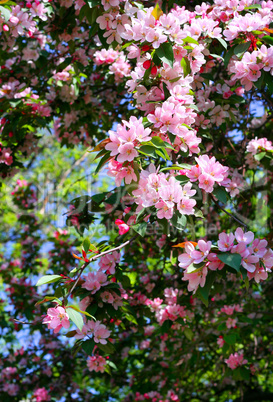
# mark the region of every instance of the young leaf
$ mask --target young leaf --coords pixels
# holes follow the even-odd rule
[[[185,77],[191,72],[190,63],[187,57],[183,57],[185,58],[182,58],[181,62],[181,66],[183,70],[184,76]]]
[[[62,305],[62,304],[61,300],[57,298],[54,296],[50,297],[52,296],[48,297],[50,296],[46,296],[45,298],[44,296],[44,299],[36,303],[35,302],[35,306],[37,306],[44,303],[49,301],[52,302],[56,302],[60,305]]]
[[[197,45],[199,45],[198,41],[197,41],[194,39],[188,36],[182,40],[184,41],[182,42],[187,43],[193,43]]]
[[[69,307],[67,309],[66,307],[66,312],[71,320],[71,321],[75,322],[74,323],[81,332],[82,329],[84,324],[82,315],[78,312],[73,309],[74,308]]]
[[[155,20],[159,20],[160,16],[163,15],[163,12],[159,6],[158,3],[157,3],[151,14],[155,19]]]
[[[40,286],[46,284],[53,283],[58,281],[63,278],[61,277],[63,276],[57,275],[47,275],[40,278],[36,284],[36,286]]]
[[[86,252],[84,253],[88,253],[90,247],[90,243],[91,244],[89,239],[87,238],[85,239],[84,240],[82,246],[84,251]]]

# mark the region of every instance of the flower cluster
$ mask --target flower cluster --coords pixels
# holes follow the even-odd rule
[[[185,269],[183,276],[183,280],[189,281],[188,290],[196,292],[199,286],[204,287],[208,270],[221,270],[225,264],[218,258],[219,252],[227,252],[239,254],[241,257],[241,266],[246,270],[249,279],[254,278],[257,283],[266,279],[273,266],[273,251],[265,246],[269,243],[265,240],[254,239],[254,235],[251,231],[244,233],[241,228],[236,228],[235,235],[232,233],[228,234],[224,233],[219,233],[219,239],[217,243],[218,247],[213,247],[210,241],[199,240],[197,244],[192,242],[185,242],[185,252],[178,257],[180,267]]]
[[[185,215],[189,215],[194,214],[194,206],[196,205],[196,201],[191,198],[197,192],[191,189],[191,183],[186,183],[183,187],[174,176],[167,175],[163,173],[157,173],[155,166],[152,163],[147,170],[143,170],[140,175],[140,179],[138,184],[138,188],[132,192],[135,197],[135,201],[138,206],[137,208],[137,212],[141,211],[144,208],[148,208],[154,205],[157,210],[157,217],[161,219],[165,218],[170,220],[176,210]]]
[[[105,371],[106,361],[102,356],[98,355],[93,355],[95,356],[89,356],[87,360],[87,365],[89,370],[92,371],[99,372],[103,373]]]
[[[216,183],[223,186],[227,186],[230,181],[227,176],[229,171],[228,167],[222,165],[213,157],[210,158],[208,155],[202,155],[195,159],[198,165],[192,167],[190,170],[186,170],[186,175],[192,183],[198,181],[198,186],[202,189],[208,193],[212,192]]]
[[[257,136],[255,139],[251,140],[248,144],[246,148],[247,155],[246,156],[246,160],[249,165],[250,168],[256,168],[260,161],[259,154],[264,155],[264,152],[269,152],[272,154],[273,150],[273,146],[272,141],[271,141],[266,138],[259,138],[258,140]],[[272,160],[271,159],[271,164],[273,164]],[[257,158],[254,157],[257,155]]]
[[[131,162],[138,156],[138,152],[135,148],[143,142],[149,141],[151,138],[150,136],[151,130],[148,128],[145,129],[142,122],[143,120],[142,118],[138,119],[132,116],[129,121],[130,122],[123,121],[123,124],[118,124],[116,132],[112,131],[109,132],[110,136],[110,141],[105,147],[106,150],[111,151],[110,156],[117,156],[117,161],[121,163],[126,162],[126,161]]]
[[[271,47],[268,48],[263,44],[260,49],[252,52],[245,52],[241,60],[237,61],[230,65],[230,72],[234,73],[232,79],[236,80],[240,80],[242,85],[244,85],[246,90],[250,90],[255,82],[261,77],[262,70],[268,72],[273,73],[273,48]]]
[[[76,339],[82,339],[88,336],[88,337],[93,336],[95,343],[107,344],[105,343],[107,343],[106,339],[110,336],[111,332],[111,331],[108,330],[106,326],[99,321],[88,320],[86,324],[85,323],[81,331],[77,328],[77,333],[75,336]]]
[[[23,180],[17,179],[17,184],[15,188],[11,193],[13,197],[14,203],[20,207],[21,208],[26,209],[33,208],[34,205],[37,201],[37,196],[35,191],[31,184],[26,181],[27,180]]]
[[[248,361],[245,359],[244,358],[243,354],[238,354],[237,352],[235,353],[230,355],[228,359],[225,359],[225,362],[228,366],[230,368],[233,370],[242,365],[247,364]]]

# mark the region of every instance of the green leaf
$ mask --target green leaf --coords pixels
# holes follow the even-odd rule
[[[47,275],[42,277],[41,277],[36,284],[36,286],[40,286],[46,284],[53,283],[59,281],[63,277],[59,275]]]
[[[263,69],[261,72],[261,77],[260,75],[259,79],[253,84],[257,87],[255,88],[262,89],[264,82],[264,74],[265,76]]]
[[[3,17],[5,21],[5,22],[9,21],[9,20],[11,13],[9,9],[2,6],[0,6],[0,12]]]
[[[187,339],[191,341],[193,339],[194,335],[193,331],[189,328],[187,327],[185,327],[183,332],[185,335]]]
[[[160,172],[162,171],[169,170],[181,170],[188,169],[188,170],[192,168],[192,166],[188,164],[184,163],[182,163],[178,165],[172,165],[172,166],[161,169]]]
[[[170,93],[165,82],[163,82],[163,88],[165,100],[169,98],[170,97]]]
[[[188,267],[187,268],[187,274],[199,272],[200,271],[204,268],[205,264],[206,263],[202,262],[198,264],[193,264],[193,263]]]
[[[255,4],[253,5],[247,6],[243,9],[245,10],[256,9],[260,9],[263,7],[259,4]]]
[[[154,137],[152,137],[151,141],[156,148],[163,148],[165,147],[165,143],[160,137],[156,136]]]
[[[244,281],[248,280],[247,272],[249,272],[242,266],[240,266],[240,272]],[[248,284],[249,286],[249,283]]]
[[[245,43],[242,43],[234,47],[234,55],[238,56],[236,57],[241,57],[249,48],[251,44],[251,41],[249,41]]]
[[[137,150],[141,153],[145,155],[152,156],[152,157],[156,157],[156,155],[154,146],[148,145],[144,145],[142,146]]]
[[[135,224],[131,226],[135,232],[137,232],[141,237],[145,237],[144,236],[146,232],[147,226],[147,222],[140,222],[142,223]]]
[[[152,59],[154,63],[157,67],[160,67],[161,65],[161,61],[160,59],[156,53],[155,52]]]
[[[219,37],[218,39],[217,37],[218,40],[225,49],[227,49],[227,44],[225,40],[224,39]]]
[[[224,321],[223,323],[219,324],[217,328],[218,329],[216,330],[220,332],[226,329],[226,324]]]
[[[67,309],[66,307],[66,312],[71,320],[77,327],[81,332],[84,324],[82,315],[78,312],[73,309],[74,308],[69,307]]]
[[[183,230],[186,226],[187,222],[187,220],[186,216],[181,214],[179,211],[175,211],[173,215],[173,216],[170,221],[174,227],[175,227],[179,230]]]
[[[214,81],[214,78],[212,74],[210,73],[203,73],[199,75],[204,78],[209,80]]]
[[[230,345],[234,345],[236,342],[237,335],[234,333],[232,334],[230,334],[224,335],[224,339],[225,341],[226,342]]]
[[[222,253],[217,255],[217,257],[224,263],[229,266],[233,268],[238,272],[239,272],[240,267],[242,259],[241,255],[237,253],[232,254],[230,253]]]
[[[169,132],[167,132],[169,138],[172,144],[174,144],[176,137],[177,136]]]
[[[257,161],[261,161],[264,157],[266,155],[266,151],[265,153],[264,151],[259,153],[255,155],[254,154],[254,159]]]
[[[269,72],[265,72],[264,77],[265,84],[267,85],[268,90],[271,95],[273,94],[273,81],[272,76]]]
[[[239,103],[245,103],[245,99],[242,97],[238,95],[234,94],[235,95],[231,95],[228,100],[228,103],[234,103],[232,104]]]
[[[234,53],[234,47],[231,47],[227,52],[225,55],[224,60],[224,67],[227,68],[229,62]]]
[[[208,300],[210,291],[214,281],[216,277],[216,272],[209,272],[206,278],[206,281],[204,287],[201,287],[199,286],[196,293],[196,295],[208,308]]]
[[[96,168],[95,173],[96,174],[98,173],[103,166],[103,165],[107,163],[107,162],[110,157],[110,153],[112,152],[108,151],[101,159],[99,163]]]
[[[269,36],[263,36],[261,39],[261,40],[270,45],[273,45],[273,37]]]
[[[124,289],[130,288],[131,286],[130,278],[126,275],[122,275],[121,278],[121,280],[120,280]]]
[[[82,246],[85,252],[88,253],[90,246],[91,243],[89,239],[87,238],[85,239],[84,240],[82,244]]]
[[[117,366],[111,361],[109,361],[108,359],[107,364],[115,370],[117,370]]]
[[[200,218],[202,218],[203,220],[204,216],[201,210],[195,209],[194,216]]]
[[[241,367],[239,368],[241,377],[243,380],[249,381],[250,377],[250,371],[245,367]]]
[[[212,194],[221,202],[225,204],[228,202],[229,198],[229,196],[226,190],[222,187],[219,187],[215,188]]]
[[[194,39],[188,36],[182,40],[184,41],[182,42],[187,43],[193,43],[197,45],[199,45],[198,41],[197,41]]]
[[[88,0],[86,1],[90,8],[92,8],[100,4],[101,4],[100,0]]]
[[[77,333],[77,331],[75,330],[73,330],[68,332],[64,335],[68,338],[73,338]]]
[[[166,161],[167,159],[165,153],[164,154],[163,149],[156,149],[155,152],[157,155]]]
[[[114,346],[109,342],[108,343],[104,345],[100,343],[96,344],[97,347],[104,352],[108,354],[114,353],[116,351]]]
[[[62,304],[61,300],[57,298],[54,296],[47,296],[45,297],[44,298],[44,299],[36,303],[35,302],[35,306],[37,306],[44,303],[49,301],[52,302],[57,302],[59,305],[63,305]]]
[[[190,63],[187,57],[183,57],[185,58],[182,58],[181,62],[181,66],[183,70],[184,76],[185,77],[191,72]]]
[[[87,340],[82,343],[82,348],[90,357],[92,354],[93,350],[95,346],[95,343],[93,339],[89,339],[91,340]]]
[[[96,194],[91,197],[94,202],[98,204],[100,204],[105,198],[108,193],[109,195],[109,192],[105,192],[97,194]]]
[[[156,55],[158,56],[161,61],[167,63],[172,69],[173,67],[174,59],[173,48],[172,44],[168,42],[164,42],[166,43],[162,43],[155,51]]]
[[[185,184],[186,183],[190,180],[187,176],[183,175],[178,175],[180,176],[175,176],[175,179],[179,181],[181,184]]]

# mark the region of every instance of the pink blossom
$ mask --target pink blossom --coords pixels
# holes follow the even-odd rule
[[[54,333],[58,333],[63,326],[66,329],[68,329],[70,325],[69,318],[69,317],[64,308],[60,306],[58,306],[54,308],[50,308],[47,310],[47,314],[43,321],[44,324],[48,324],[48,328],[50,329],[54,329]]]
[[[249,231],[245,233],[244,232],[242,229],[243,228],[237,228],[235,232],[235,236],[238,243],[241,242],[245,243],[246,244],[250,244],[254,239],[254,233],[250,231]]]
[[[238,318],[231,319],[233,318],[229,317],[226,322],[227,329],[228,327],[229,329],[232,328],[236,327],[237,319]]]
[[[240,366],[241,366],[247,363],[248,361],[245,359],[244,358],[243,353],[239,354],[237,352],[235,353],[230,355],[228,359],[225,359],[225,362],[228,366],[230,368],[233,370]]]
[[[99,263],[100,269],[100,270],[104,270],[111,275],[115,273],[115,267],[118,262],[119,264],[120,258],[121,256],[119,252],[115,251],[114,252],[110,254],[110,253],[102,257],[101,258]]]
[[[260,283],[260,281],[263,281],[267,279],[268,277],[268,273],[263,269],[265,268],[258,266],[260,265],[256,265],[256,268],[254,272],[248,272],[248,276],[249,280],[254,279],[256,283]]]
[[[204,260],[208,255],[211,248],[211,243],[210,241],[206,242],[203,240],[199,240],[198,242],[198,246],[200,251],[196,250],[193,250],[191,253],[191,258],[192,258],[194,263],[197,264],[198,264]]]
[[[193,293],[195,293],[199,286],[204,287],[206,279],[207,273],[207,269],[205,266],[203,269],[198,271],[198,272],[189,273],[188,275],[185,270],[182,280],[185,281],[189,281],[188,286],[188,291],[193,291]]]
[[[88,357],[87,362],[88,369],[91,371],[99,372],[103,373],[105,371],[106,361],[102,356],[96,355],[91,357],[90,356]]]
[[[225,342],[223,338],[223,336],[219,336],[218,340],[217,338],[217,343],[220,348],[222,348],[224,346]]]
[[[227,234],[223,232],[219,234],[219,241],[217,242],[219,250],[225,252],[231,250],[231,249],[233,246],[234,241],[235,237],[232,233],[228,234]]]
[[[106,274],[103,273],[99,271],[100,272],[93,273],[95,272],[89,272],[87,276],[84,276],[85,281],[83,285],[82,283],[82,287],[86,289],[91,291],[91,294],[93,294],[97,292],[102,286],[106,286],[108,283]]]
[[[47,391],[44,387],[42,388],[38,388],[33,394],[36,399],[36,402],[50,401],[51,398]]]

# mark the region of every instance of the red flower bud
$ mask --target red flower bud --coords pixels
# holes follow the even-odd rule
[[[150,68],[151,64],[151,61],[150,60],[146,60],[143,64],[144,69],[146,69],[146,70]]]

